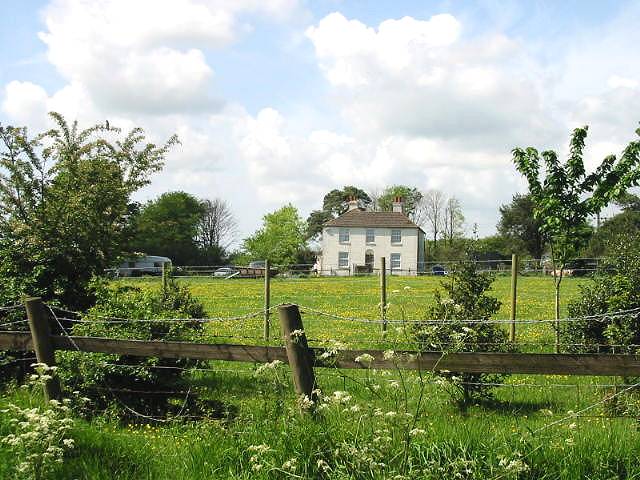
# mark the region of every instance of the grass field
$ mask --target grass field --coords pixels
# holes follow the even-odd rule
[[[317,369],[319,387],[329,396],[335,391],[349,392],[331,398],[325,411],[315,418],[298,413],[287,368],[279,367],[256,374],[257,365],[211,362],[212,371],[192,374],[194,390],[226,404],[230,412],[228,418],[181,424],[157,425],[124,425],[107,417],[77,421],[73,431],[78,445],[48,478],[119,479],[306,478],[356,479],[363,478],[496,478],[593,479],[640,478],[640,446],[637,420],[630,418],[607,418],[611,412],[600,405],[577,416],[571,415],[603,399],[619,379],[608,378],[513,375],[505,379],[506,385],[496,389],[496,400],[460,411],[451,401],[445,387],[411,372]],[[377,319],[379,296],[377,282],[374,278],[335,278],[327,279],[273,279],[271,305],[290,301],[302,305],[306,334],[320,344],[334,339],[349,345],[397,345],[403,338],[394,330],[383,340],[379,325],[327,319],[304,311],[306,307],[348,317]],[[261,310],[263,285],[261,280],[184,279],[212,317],[241,315]],[[422,319],[441,279],[430,277],[413,278],[391,277],[389,281],[389,318]],[[518,317],[524,319],[553,318],[553,284],[550,278],[520,277]],[[217,341],[261,343],[262,317],[208,324],[207,334]],[[518,337],[523,342],[553,342],[553,332],[548,326],[519,324]],[[509,318],[509,277],[497,277],[493,292],[503,303],[497,318]],[[27,403],[26,392],[11,388],[0,400],[0,410],[7,401]],[[565,300],[579,294],[579,280],[567,278],[562,289]],[[10,478],[11,459],[0,446],[0,478]],[[159,279],[134,280],[146,288],[157,288]],[[0,416],[0,437],[9,430],[8,419]],[[277,318],[274,314],[273,343],[278,342]],[[548,428],[544,427],[567,416],[571,417]]]

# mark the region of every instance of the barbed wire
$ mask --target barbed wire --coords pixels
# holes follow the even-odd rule
[[[19,320],[0,324],[0,328],[3,328],[9,326],[19,324],[26,323],[29,321],[26,319],[21,319],[23,320]]]
[[[430,319],[420,320],[398,319],[374,319],[342,316],[334,313],[327,312],[303,305],[298,305],[302,313],[313,313],[319,316],[330,318],[336,320],[364,323],[385,324],[399,324],[438,325],[450,322],[469,324],[538,324],[562,322],[568,323],[586,321],[604,321],[622,316],[640,313],[640,307],[631,309],[579,317],[566,317],[558,319],[537,319],[515,320],[489,319],[485,320],[481,319]]]
[[[137,417],[156,422],[163,423],[168,423],[179,417],[179,415],[170,419],[150,416],[139,412],[132,408],[121,400],[108,385],[106,387],[112,396],[123,408]],[[77,352],[81,352],[81,350],[74,340],[69,334],[63,325],[59,320],[50,306],[45,304],[63,333],[71,342]],[[184,401],[183,406],[180,412],[182,412],[188,399],[188,393]]]
[[[4,306],[0,307],[0,312],[5,311],[10,311],[22,308],[24,308],[24,305],[22,304],[12,304],[14,305]]]
[[[278,304],[265,309],[256,310],[246,314],[237,316],[196,318],[149,318],[137,319],[103,315],[91,313],[84,313],[45,304],[49,309],[53,309],[80,317],[93,317],[100,320],[91,320],[92,323],[113,323],[111,324],[136,322],[143,323],[182,322],[187,322],[208,323],[213,322],[236,321],[263,316],[266,311],[271,312],[279,307],[282,304]],[[72,318],[64,317],[63,319],[71,322],[78,323],[89,322],[81,318]]]
[[[12,360],[2,363],[0,363],[0,368],[3,367],[17,363],[26,362],[32,362],[38,359],[35,357],[28,357],[26,358],[12,359]]]

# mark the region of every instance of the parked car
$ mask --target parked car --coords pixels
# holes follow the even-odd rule
[[[432,274],[438,276],[443,276],[447,274],[447,272],[444,266],[440,265],[434,265],[431,270]]]
[[[264,260],[259,260],[261,261],[254,261],[250,262],[248,266],[249,268],[260,269],[262,268],[263,269],[265,268],[266,264]]]
[[[213,274],[214,277],[222,277],[226,278],[238,272],[239,271],[231,267],[222,267],[217,269],[216,269]]]

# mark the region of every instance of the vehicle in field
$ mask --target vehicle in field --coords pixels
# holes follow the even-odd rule
[[[239,271],[232,267],[220,267],[214,271],[213,276],[216,277],[228,278],[235,274],[239,273],[237,272]]]
[[[112,270],[113,274],[118,277],[137,277],[151,275],[162,275],[163,264],[171,264],[171,258],[160,256],[147,255],[145,256],[133,257],[125,259],[118,267]]]

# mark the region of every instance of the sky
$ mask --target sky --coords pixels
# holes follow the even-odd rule
[[[106,121],[126,130],[140,125],[152,141],[161,142],[176,133],[182,142],[169,153],[163,172],[153,175],[151,184],[136,194],[136,200],[147,201],[166,191],[182,190],[203,198],[227,199],[239,223],[238,240],[258,229],[263,215],[291,201],[304,216],[321,206],[325,192],[350,184],[375,192],[395,183],[415,186],[421,190],[438,189],[461,200],[468,234],[476,222],[480,235],[494,234],[500,205],[508,203],[516,192],[526,192],[526,185],[513,166],[511,151],[516,146],[555,150],[564,156],[572,129],[589,124],[586,159],[592,169],[608,154],[618,154],[631,139],[640,119],[640,1],[502,1],[227,0],[0,0],[0,124],[27,126],[32,133],[48,127],[47,111],[56,111],[87,126]]]

